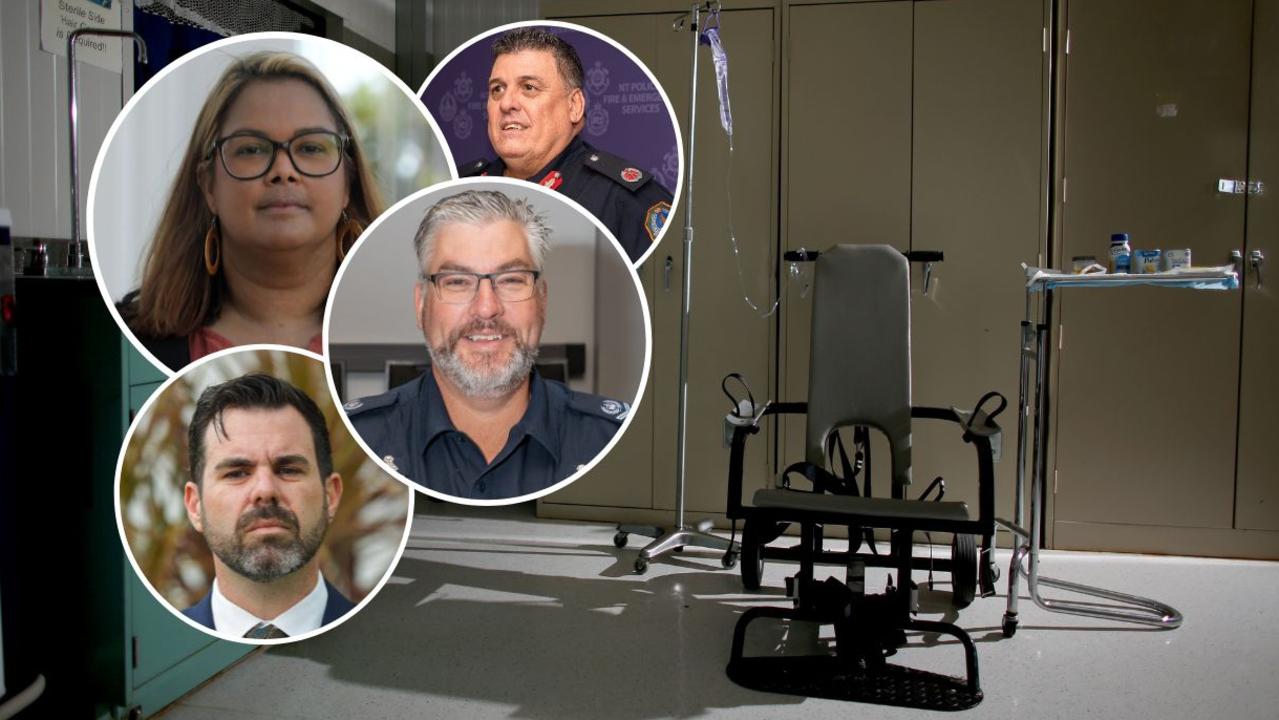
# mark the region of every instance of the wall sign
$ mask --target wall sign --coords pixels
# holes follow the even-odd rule
[[[80,28],[91,28],[119,30],[122,26],[120,2],[116,0],[40,0],[41,33],[41,49],[63,57],[67,56],[67,37],[73,31]],[[75,59],[118,73],[122,71],[121,38],[88,36],[79,38]]]

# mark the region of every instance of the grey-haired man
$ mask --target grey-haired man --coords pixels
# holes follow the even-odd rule
[[[472,190],[445,198],[428,211],[414,238],[421,275],[413,293],[417,320],[425,338],[432,365],[422,376],[385,394],[348,403],[344,406],[358,434],[380,458],[417,484],[446,495],[468,499],[506,499],[526,496],[554,485],[593,460],[613,438],[630,409],[625,403],[571,390],[564,384],[540,377],[534,366],[545,318],[548,287],[542,271],[550,230],[525,200],[513,200],[501,192]]]

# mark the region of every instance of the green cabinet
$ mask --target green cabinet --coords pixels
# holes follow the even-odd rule
[[[138,716],[145,717],[163,708],[251,651],[252,646],[213,639],[173,616],[148,590],[126,559],[122,558],[118,581],[124,600],[119,616],[99,618],[105,626],[118,628],[118,634],[109,644],[124,651],[105,660],[122,664],[122,672],[115,673],[120,680],[109,705],[99,709],[99,717],[124,716],[136,709]],[[134,417],[154,392],[161,386],[164,375],[133,349],[129,342],[120,338],[120,349],[123,359],[121,384],[128,388],[126,418]],[[121,553],[112,517],[110,552]],[[122,442],[126,425],[118,435]],[[114,461],[110,473],[114,475]]]
[[[46,677],[46,691],[25,713],[35,717],[114,718],[146,716],[156,712],[251,650],[251,646],[212,640],[171,615],[140,583],[122,548],[115,515],[115,469],[129,420],[165,378],[124,341],[93,280],[19,277],[16,294],[22,320],[17,332],[18,374],[3,384],[6,413],[14,420],[7,440],[5,494],[4,552],[6,573],[4,593],[6,672],[20,672],[23,678]]]

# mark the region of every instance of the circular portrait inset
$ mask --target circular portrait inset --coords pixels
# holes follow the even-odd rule
[[[507,504],[539,497],[569,484],[591,468],[614,444],[629,423],[647,376],[651,342],[648,309],[635,273],[614,238],[584,209],[553,191],[513,179],[481,178],[448,182],[401,201],[367,231],[342,268],[329,305],[326,344],[336,395],[343,398],[345,417],[357,437],[383,466],[435,497],[467,504]]]
[[[436,118],[463,177],[504,176],[536,183],[566,195],[586,208],[616,237],[633,263],[640,263],[663,236],[682,177],[682,145],[670,102],[654,75],[624,46],[589,28],[560,22],[538,21],[503,26],[476,37],[446,58],[429,76],[419,95]]]
[[[339,263],[363,230],[390,204],[418,189],[453,176],[452,160],[431,119],[407,87],[381,64],[355,50],[322,38],[288,33],[262,33],[231,38],[202,47],[166,67],[133,96],[112,125],[94,168],[88,199],[88,238],[100,288],[125,332],[152,361],[173,371],[219,349],[253,343],[275,343],[319,351],[324,304]]]
[[[330,397],[323,360],[311,354],[277,347],[253,346],[216,353],[175,376],[151,397],[131,426],[117,464],[117,520],[127,556],[154,597],[190,625],[223,639],[254,643],[278,643],[309,637],[341,622],[365,604],[386,582],[407,540],[413,493],[372,462],[350,435]]]

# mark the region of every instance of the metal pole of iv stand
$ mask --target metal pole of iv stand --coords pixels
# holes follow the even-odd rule
[[[676,504],[674,528],[667,532],[653,526],[619,525],[614,541],[619,548],[626,544],[627,535],[632,533],[656,538],[642,549],[633,566],[637,573],[645,572],[650,561],[665,553],[689,547],[699,547],[726,551],[720,564],[731,568],[736,562],[736,554],[731,551],[729,540],[708,534],[713,521],[705,520],[695,528],[685,525],[685,511],[688,360],[691,311],[694,190],[694,173],[700,19],[702,10],[717,7],[718,3],[698,3],[691,6],[692,54],[692,75],[689,112],[688,149],[685,177],[685,224],[683,230],[683,271],[677,433]]]

